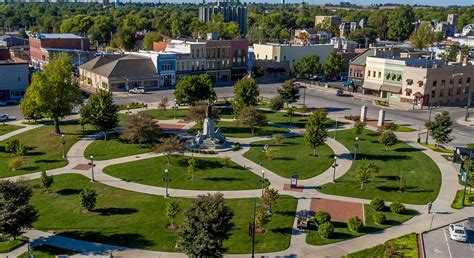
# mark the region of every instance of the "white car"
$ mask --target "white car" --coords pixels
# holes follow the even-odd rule
[[[450,224],[449,227],[450,238],[456,241],[467,242],[467,236],[466,231],[463,225],[454,224]]]
[[[140,87],[136,88],[134,88],[129,90],[129,93],[134,94],[143,94],[145,93],[145,89]]]

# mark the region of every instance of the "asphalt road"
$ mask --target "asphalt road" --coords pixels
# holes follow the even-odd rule
[[[460,242],[455,241],[450,239],[449,235],[449,231],[448,227],[444,227],[424,234],[423,239],[425,248],[426,258],[455,258],[474,257],[474,232],[470,230],[466,230],[468,236],[468,240],[466,243]],[[465,220],[463,224],[467,226],[467,222]]]
[[[339,97],[333,94],[306,89],[305,103],[310,107],[325,108],[331,113],[344,114],[360,114],[360,107],[365,103],[368,107],[368,117],[377,118],[380,107],[375,106],[371,101],[358,99],[350,96]],[[428,120],[429,110],[413,110],[407,111],[386,109],[386,119],[408,124],[416,125],[424,129],[424,123]],[[174,99],[172,88],[171,90],[161,90],[145,94],[137,95],[122,93],[115,93],[114,98],[117,103],[128,103],[133,102],[144,103],[158,103],[163,96],[166,96],[172,103]],[[474,128],[463,126],[453,122],[453,136],[456,137],[450,145],[454,146],[465,145],[463,144],[474,142]],[[453,121],[455,121],[459,118],[464,117],[464,109],[457,107],[446,107],[432,110],[432,118],[438,113],[444,110],[449,111]],[[260,95],[267,98],[271,98],[277,94],[277,89],[281,84],[260,84]],[[229,86],[227,87],[215,87],[218,98],[232,97],[233,93],[233,87]],[[8,106],[6,107],[0,107],[0,114],[6,113],[15,116],[22,117],[18,107]],[[303,95],[296,104],[303,105]],[[155,108],[152,104],[149,108]]]

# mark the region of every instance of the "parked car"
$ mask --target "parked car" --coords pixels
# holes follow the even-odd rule
[[[137,87],[137,88],[130,89],[128,92],[132,94],[143,94],[145,93],[145,89],[141,87]]]
[[[474,231],[474,217],[469,217],[468,219],[468,223],[471,230],[472,231]]]
[[[0,114],[0,122],[5,122],[9,120],[9,115],[7,114]]]
[[[462,225],[456,224],[450,224],[449,227],[450,238],[453,240],[457,241],[466,242],[467,240],[467,235],[465,229]]]
[[[336,96],[343,96],[344,94],[344,90],[340,89],[338,89],[336,93]]]
[[[11,99],[7,101],[7,105],[19,105],[20,103],[20,99]]]
[[[0,101],[0,106],[7,106],[8,103],[5,101]]]

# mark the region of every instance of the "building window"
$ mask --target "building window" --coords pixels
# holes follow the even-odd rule
[[[276,57],[275,55],[274,60],[277,60],[277,56]]]
[[[471,77],[467,77],[466,82],[468,85],[471,81]]]
[[[459,95],[461,94],[461,87],[458,87],[457,90],[456,94]]]
[[[434,90],[432,90],[431,94],[431,98],[435,98],[436,96],[436,91]]]
[[[401,81],[402,77],[403,76],[399,75],[398,74],[397,81]]]
[[[407,85],[411,86],[413,84],[413,80],[412,79],[408,79],[406,80],[407,84]]]
[[[284,61],[286,61],[286,54],[284,57]]]
[[[368,69],[368,77],[370,77],[371,73],[370,69],[369,71]]]
[[[381,78],[381,72],[379,70],[378,74],[378,78]]]
[[[462,84],[463,80],[463,78],[459,78],[458,83],[461,84]]]
[[[444,89],[441,89],[439,93],[439,97],[443,97],[444,95]]]
[[[433,81],[432,87],[436,87],[437,85],[437,81],[435,81],[437,80]]]
[[[259,58],[259,54],[257,54],[257,60]]]
[[[353,71],[351,68],[349,71],[349,76],[352,76],[353,75]],[[286,59],[286,55],[285,58],[283,59]]]
[[[445,80],[441,80],[441,86],[444,87],[445,85]]]

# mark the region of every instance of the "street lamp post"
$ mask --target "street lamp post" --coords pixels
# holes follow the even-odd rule
[[[164,180],[166,189],[165,192],[165,198],[169,197],[168,188],[169,178],[168,169],[165,169],[164,173],[165,172],[163,180]]]
[[[429,115],[428,122],[429,124],[431,120],[432,108],[431,104],[429,104]],[[425,144],[429,144],[428,143],[429,129],[426,130]]]
[[[62,158],[65,159],[66,157],[66,148],[65,135],[63,134],[61,134],[62,140],[63,150],[63,154]]]
[[[338,166],[337,161],[337,157],[335,154],[334,158],[334,162],[332,166],[334,170],[333,171],[333,182],[335,182],[336,167]]]
[[[261,172],[261,181],[262,185],[261,183],[262,197],[264,194],[264,190],[265,176],[265,172],[263,169]]]
[[[94,163],[94,159],[93,155],[90,155],[90,157],[91,163],[90,161],[91,169],[91,181],[94,182],[95,182],[94,173],[94,168],[95,164]]]
[[[472,98],[471,87],[469,87],[468,94],[468,98],[467,103],[465,107],[466,111],[465,114],[465,118],[463,119],[467,122],[469,118],[469,109],[471,104]]]
[[[127,115],[130,115],[130,104],[127,104]]]
[[[358,141],[359,141],[358,135],[355,139],[355,143],[354,144],[355,148],[354,155],[354,160],[356,160],[357,154],[358,143],[359,145]]]

